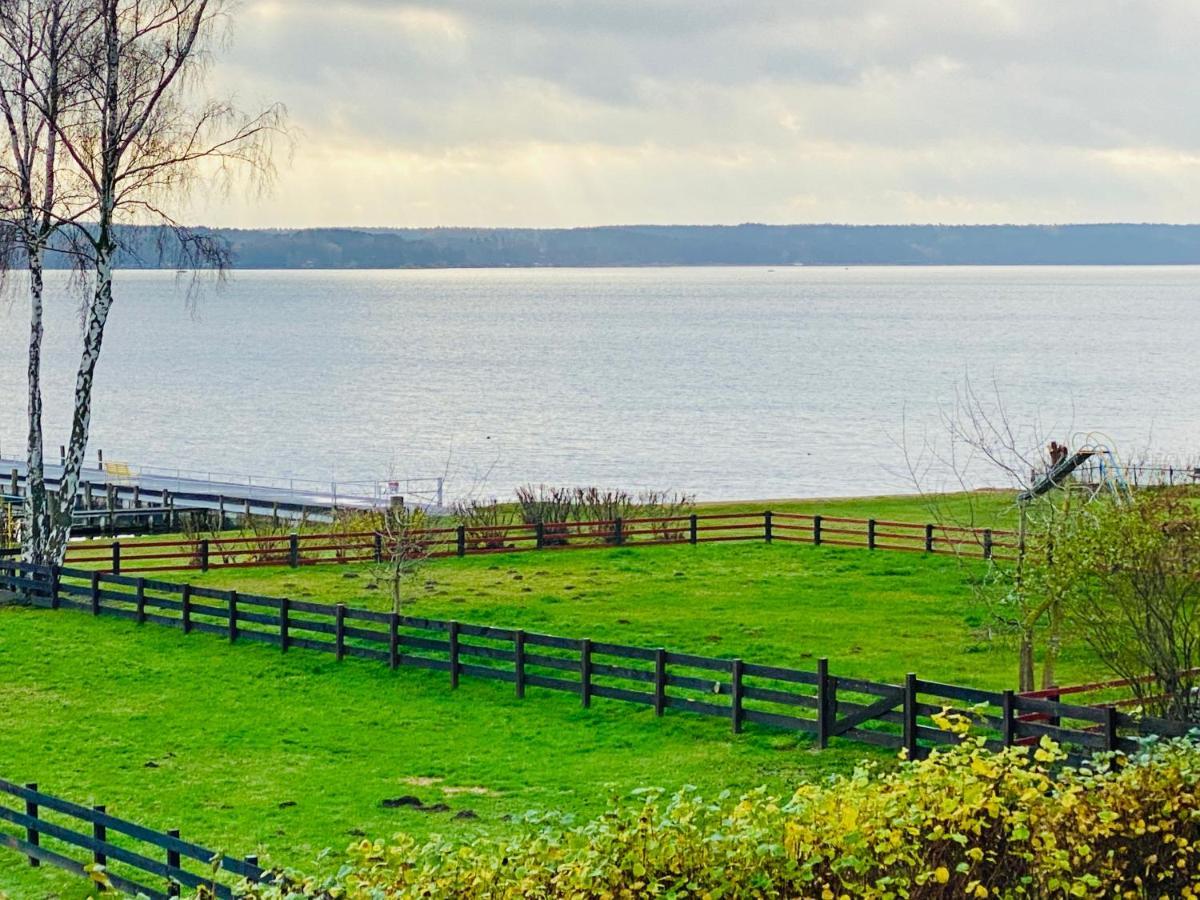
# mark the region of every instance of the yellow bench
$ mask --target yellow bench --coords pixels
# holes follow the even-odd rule
[[[107,479],[109,483],[123,485],[131,484],[132,474],[129,464],[121,462],[109,461],[104,461],[102,468],[108,477]]]

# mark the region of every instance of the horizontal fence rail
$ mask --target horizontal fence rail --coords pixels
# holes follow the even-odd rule
[[[415,530],[399,536],[367,531],[341,531],[177,540],[86,541],[69,544],[66,562],[112,573],[217,569],[222,568],[380,562],[401,554],[421,559],[513,552],[732,542],[798,543],[883,550],[966,555],[985,559],[1010,560],[1018,548],[1015,532],[933,524],[765,511],[761,513],[719,513],[587,521],[490,525],[453,525]]]
[[[36,782],[23,785],[0,779],[0,844],[27,857],[30,866],[51,865],[127,894],[158,900],[179,896],[182,889],[206,889],[219,900],[230,900],[235,896],[233,888],[243,879],[258,883],[267,875],[253,855],[240,860],[182,839],[178,830],[158,831],[108,813],[105,806],[84,806],[38,790]]]
[[[38,606],[69,609],[212,634],[232,642],[247,641],[332,654],[339,661],[351,656],[396,668],[413,667],[442,672],[453,689],[463,676],[508,682],[519,698],[531,687],[572,693],[585,708],[597,697],[652,707],[657,717],[672,709],[727,719],[734,734],[750,723],[809,733],[822,749],[835,737],[906,750],[911,759],[925,755],[932,746],[955,742],[956,736],[936,727],[932,717],[948,709],[972,716],[991,747],[1005,747],[1049,735],[1078,760],[1098,751],[1136,750],[1135,735],[1183,736],[1194,726],[1126,714],[1113,707],[1100,708],[924,680],[911,673],[901,685],[834,675],[823,658],[812,671],[576,638],[252,594],[65,567],[59,570],[0,560],[0,588],[19,593]]]

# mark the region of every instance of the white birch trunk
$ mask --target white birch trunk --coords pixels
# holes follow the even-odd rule
[[[99,360],[106,322],[112,303],[112,276],[113,248],[104,240],[97,255],[95,294],[89,310],[74,395],[74,413],[70,441],[66,449],[66,459],[55,506],[55,513],[47,542],[47,554],[51,565],[62,565],[70,532],[75,501],[78,492],[90,428],[93,386],[96,367]]]
[[[41,349],[44,331],[43,316],[44,301],[43,248],[35,244],[27,247],[31,308],[28,362],[28,394],[27,401],[28,421],[25,531],[23,537],[23,556],[28,563],[47,564],[47,539],[50,532],[50,512],[44,477],[43,407],[40,377],[41,365]]]

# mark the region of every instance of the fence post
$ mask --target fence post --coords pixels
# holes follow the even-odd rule
[[[12,468],[10,476],[10,494],[13,496],[19,496],[19,492],[18,469]]]
[[[585,708],[590,707],[591,693],[591,675],[592,671],[591,652],[591,639],[582,639],[580,645],[580,651],[581,705]]]
[[[1118,712],[1115,706],[1108,706],[1104,708],[1105,717],[1104,728],[1105,751],[1113,752],[1118,749]]]
[[[185,583],[182,588],[181,610],[182,628],[184,634],[189,634],[191,630],[191,586]]]
[[[382,563],[383,559],[383,537],[381,532],[375,532],[373,538],[373,557],[376,564]]]
[[[658,648],[655,652],[655,685],[654,703],[655,715],[660,717],[663,715],[666,704],[666,648]]]
[[[178,851],[168,849],[167,854],[167,866],[171,868],[180,869],[180,855]],[[168,896],[175,897],[180,895],[180,885],[168,876],[167,892]],[[169,829],[167,832],[168,836],[178,839],[180,835],[179,829]]]
[[[698,516],[694,513],[689,516],[689,542],[694,545],[698,542]]]
[[[740,658],[736,658],[731,661],[731,729],[734,734],[741,734],[743,721],[743,662]]]
[[[146,620],[145,603],[145,578],[140,576],[137,580],[136,595],[136,620],[138,624],[144,624]]]
[[[925,533],[924,537],[925,545],[925,552],[932,553],[934,550],[934,525],[928,522],[925,526]]]
[[[872,518],[868,520],[867,542],[869,550],[876,550],[876,520]]]
[[[812,539],[814,546],[820,546],[822,542],[822,517],[819,513],[812,517],[813,535]]]
[[[515,694],[519,698],[523,698],[525,694],[525,631],[517,630],[514,635]]]
[[[111,564],[111,572],[115,575],[120,575],[121,571],[121,547],[119,541],[114,540],[111,545],[111,553],[112,557]]]
[[[100,615],[101,608],[100,605],[100,573],[97,571],[92,571],[90,581],[90,595],[91,611],[94,616]]]
[[[335,618],[335,655],[336,661],[340,662],[343,660],[345,652],[345,618],[346,606],[343,602],[336,605]]]
[[[228,614],[228,635],[230,643],[234,643],[238,635],[237,617],[238,597],[238,593],[235,589],[227,592]]]
[[[398,613],[392,612],[389,618],[389,665],[390,669],[395,670],[399,664],[399,623],[400,617]]]
[[[828,671],[828,658],[822,657],[817,660],[817,686],[818,690],[817,705],[817,740],[819,749],[824,749],[828,747],[831,724],[829,720],[831,683]]]
[[[991,528],[984,529],[982,537],[983,541],[983,557],[987,560],[991,560],[993,553],[993,536]]]
[[[771,543],[773,539],[773,531],[772,512],[767,510],[764,514],[764,539],[766,543]]]
[[[60,608],[61,592],[61,568],[57,566],[53,566],[51,572],[51,609],[56,610]]]
[[[299,536],[296,532],[292,532],[289,536],[289,563],[290,567],[295,568],[299,566]]]
[[[1015,699],[1013,690],[1004,690],[1002,697],[1002,740],[1005,747],[1012,747],[1015,739],[1015,722],[1014,711]]]
[[[107,831],[106,826],[98,822],[93,822],[93,838],[98,842],[107,842]],[[93,851],[93,863],[98,866],[105,866],[107,863],[107,855],[98,849]],[[103,815],[106,811],[105,805],[94,805],[93,811]]]
[[[280,624],[279,623],[280,633],[281,652],[287,652],[289,645],[290,615],[290,598],[281,598],[279,614]]]
[[[225,497],[222,495],[218,495],[218,531],[224,531],[226,524],[226,520]]]
[[[540,550],[544,548],[544,524],[539,521],[535,523],[535,549]]]
[[[917,689],[916,685],[917,681],[915,673],[906,673],[904,689],[904,720],[903,724],[904,736],[904,746],[908,761],[914,761],[918,760],[919,750],[917,736]]]
[[[198,549],[200,561],[200,568],[202,572],[207,572],[209,567],[209,543],[207,539],[201,539],[198,545]]]
[[[459,624],[456,620],[449,623],[449,649],[450,663],[451,685],[452,689],[456,689],[459,685]]]
[[[26,826],[26,842],[34,846],[40,846],[40,836],[38,830],[32,826]],[[25,814],[32,819],[37,820],[39,815],[39,808],[37,802],[30,800],[25,801]],[[40,861],[36,856],[28,856],[29,867],[40,867]],[[36,792],[38,788],[37,783],[25,783],[25,789]]]
[[[614,544],[619,546],[623,544],[624,540],[624,536],[623,521],[622,517],[618,516],[614,518]]]
[[[459,524],[456,530],[456,551],[458,556],[462,557],[466,555],[466,542],[465,525]]]

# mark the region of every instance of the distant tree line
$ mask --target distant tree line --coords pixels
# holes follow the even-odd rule
[[[620,226],[565,229],[498,229],[476,228],[394,229],[327,228],[294,230],[194,229],[226,245],[234,267],[250,269],[316,269],[723,265],[1035,265],[1200,264],[1200,225],[1120,224],[1047,226],[1025,225],[973,226],[910,225],[882,226],[744,224],[732,226]],[[164,257],[162,237],[154,227],[129,227],[123,235],[117,266],[129,268],[174,268],[174,261]]]

